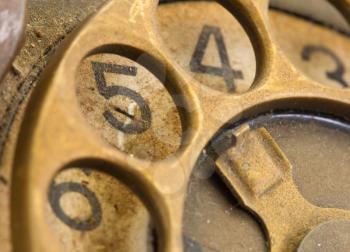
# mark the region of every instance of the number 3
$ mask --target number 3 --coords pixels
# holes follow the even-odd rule
[[[337,66],[337,68],[333,71],[327,71],[326,73],[328,78],[337,81],[341,86],[345,88],[349,86],[345,80],[344,79],[345,69],[344,65],[337,55],[334,53],[329,49],[321,46],[311,45],[307,45],[303,48],[302,55],[302,59],[306,61],[310,60],[312,54],[315,53],[319,52],[329,56],[329,57],[333,59]]]

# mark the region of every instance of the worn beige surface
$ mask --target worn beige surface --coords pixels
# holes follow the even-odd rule
[[[122,183],[115,178],[102,172],[98,172],[92,169],[80,169],[76,168],[66,170],[57,175],[52,186],[47,207],[46,216],[48,223],[57,237],[65,251],[77,251],[81,252],[88,251],[153,251],[153,238],[152,228],[149,215],[145,207],[139,199]],[[69,218],[62,217],[58,218],[54,213],[54,210],[59,211],[61,208]],[[65,193],[54,195],[60,191]],[[55,202],[59,202],[59,206],[55,205]],[[70,189],[63,190],[65,186]]]
[[[163,159],[176,151],[180,145],[182,131],[180,117],[175,103],[161,81],[141,65],[125,58],[111,54],[98,54],[87,58],[82,63],[77,74],[77,94],[82,111],[87,120],[103,137],[106,141],[115,147],[130,154],[142,159],[153,160]],[[103,66],[119,68],[120,72],[106,71],[103,72],[104,80],[99,80],[95,75],[92,64],[106,64]],[[120,87],[127,92],[130,92],[129,96],[113,94],[113,90],[108,91],[112,96],[104,95],[98,82],[105,81],[105,85],[115,90]],[[121,126],[119,127],[114,123],[107,120],[104,114],[109,111],[114,118],[120,122]],[[138,60],[142,62],[142,55]]]
[[[248,37],[243,29],[230,13],[217,3],[196,2],[182,3],[166,4],[158,9],[158,21],[160,34],[175,60],[178,63],[195,79],[202,84],[223,92],[243,92],[248,90],[255,76],[255,58],[253,49]],[[204,66],[217,68],[219,70],[226,69],[224,74],[218,75],[207,69],[200,72],[194,70],[190,62],[197,58],[200,64]],[[202,60],[198,59],[194,54],[198,45],[201,50]],[[230,79],[230,70],[235,72],[240,71],[240,73],[233,73]],[[229,89],[232,84],[236,90]]]

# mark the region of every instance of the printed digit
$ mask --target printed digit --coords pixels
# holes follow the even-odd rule
[[[56,216],[64,223],[73,229],[83,231],[87,231],[92,230],[98,227],[101,222],[102,218],[102,210],[99,202],[94,192],[88,189],[85,185],[73,182],[65,182],[60,184],[52,184],[48,196],[51,207]],[[60,200],[63,195],[70,192],[78,193],[85,197],[88,201],[90,205],[92,210],[92,214],[88,219],[84,220],[80,220],[76,218],[72,218],[67,215],[62,208],[60,204]]]
[[[137,76],[137,68],[129,66],[123,66],[114,64],[110,64],[97,62],[92,62],[92,66],[94,73],[99,93],[107,100],[113,97],[118,95],[125,96],[131,99],[136,102],[140,109],[141,113],[141,118],[137,119],[132,115],[125,111],[119,108],[115,108],[116,111],[132,119],[132,122],[127,124],[124,123],[115,118],[111,112],[107,110],[103,114],[106,120],[115,128],[126,133],[131,134],[138,134],[143,132],[150,128],[151,124],[151,111],[149,107],[142,97],[136,92],[126,87],[120,86],[107,86],[106,80],[104,74],[105,73],[112,73],[133,76]]]
[[[303,48],[302,55],[302,59],[308,62],[311,58],[312,54],[317,53],[322,53],[330,57],[336,64],[336,69],[332,71],[327,71],[326,74],[329,79],[336,81],[343,87],[345,88],[349,86],[347,82],[344,79],[345,69],[344,65],[338,56],[333,52],[329,49],[321,46],[313,45],[307,45]]]
[[[224,41],[223,36],[219,27],[205,25],[202,30],[193,55],[190,64],[191,71],[193,72],[209,74],[223,77],[225,81],[227,88],[229,92],[235,92],[235,86],[234,79],[243,79],[243,72],[234,70],[231,66],[228,55],[226,46]],[[215,40],[219,54],[221,63],[221,68],[212,66],[207,66],[202,64],[203,58],[211,35],[214,35]]]

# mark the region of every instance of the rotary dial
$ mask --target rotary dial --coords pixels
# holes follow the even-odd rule
[[[10,109],[2,111],[4,130],[0,134],[2,161],[0,172],[1,214],[0,238],[7,251],[297,251],[327,251],[336,243],[338,251],[347,248],[350,216],[349,185],[350,116],[349,69],[350,44],[346,27],[330,27],[324,21],[291,13],[291,6],[282,10],[277,0],[269,3],[262,0],[236,0],[216,2],[199,1],[158,3],[149,0],[121,1],[87,3],[85,14],[84,3],[69,3],[61,19],[55,2],[45,4],[43,9],[35,8],[40,1],[29,2],[32,18],[26,45],[15,61],[17,68],[7,75],[2,85],[17,83],[22,97],[17,99],[12,87],[5,93],[12,98],[3,102]],[[55,53],[50,51],[92,10],[97,11],[69,36]],[[338,8],[346,18],[350,15],[348,1],[330,1],[328,8]],[[63,29],[41,27],[51,12],[54,20]],[[25,55],[31,47],[31,56]]]

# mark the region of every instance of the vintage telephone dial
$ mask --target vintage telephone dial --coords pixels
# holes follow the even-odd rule
[[[12,0],[0,2],[0,186],[0,251],[56,252],[63,251],[184,251],[188,252],[211,251],[270,251],[275,252],[298,251],[350,251],[350,67],[350,0],[270,0],[172,1],[134,0],[73,0]]]

